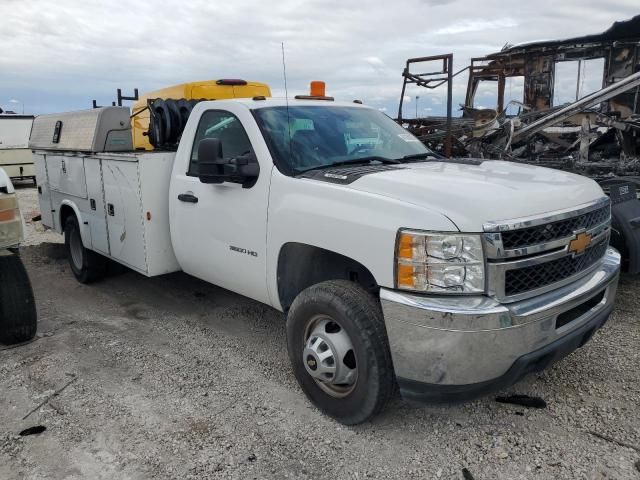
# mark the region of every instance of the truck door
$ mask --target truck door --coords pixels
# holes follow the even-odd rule
[[[176,159],[170,191],[170,214],[172,243],[178,260],[183,270],[192,275],[263,302],[269,302],[266,284],[266,231],[270,170],[263,160],[258,181],[249,189],[235,183],[209,184],[201,183],[198,177],[198,143],[205,138],[217,138],[221,141],[223,158],[233,158],[250,151],[255,152],[259,161],[266,146],[253,117],[245,107],[232,106],[229,111],[225,109],[204,111],[197,125],[184,132],[182,139],[194,138],[193,144],[181,146]]]

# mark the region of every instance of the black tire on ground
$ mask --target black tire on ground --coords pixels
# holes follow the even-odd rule
[[[85,248],[82,242],[79,225],[76,217],[72,215],[66,219],[64,230],[65,238],[65,246],[70,265],[76,279],[82,283],[90,283],[101,279],[105,276],[107,269],[108,259],[92,251]]]
[[[16,254],[0,255],[0,344],[9,345],[17,344],[31,340],[35,336],[37,329],[37,313],[31,284],[25,268],[20,257]]]
[[[311,402],[324,412],[344,424],[353,425],[366,421],[381,411],[393,393],[395,385],[391,356],[381,307],[376,299],[360,286],[352,282],[341,280],[331,280],[309,287],[298,295],[291,306],[287,319],[287,337],[288,351],[296,379]],[[353,388],[347,395],[340,398],[328,394],[306,370],[304,364],[303,351],[310,322],[319,315],[336,321],[347,333],[352,343],[357,369],[357,379]]]

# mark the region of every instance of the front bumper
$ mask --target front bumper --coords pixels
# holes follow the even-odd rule
[[[620,267],[620,254],[609,247],[600,268],[569,285],[536,297],[514,303],[502,304],[488,297],[426,297],[381,288],[380,294],[396,377],[404,398],[430,403],[467,400],[513,384],[528,373],[541,370],[568,354],[588,341],[593,333],[605,323],[613,307]]]

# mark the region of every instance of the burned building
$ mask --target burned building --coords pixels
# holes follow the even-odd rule
[[[510,77],[522,77],[524,81],[524,96],[523,103],[535,110],[543,110],[555,107],[553,103],[556,71],[563,62],[578,62],[578,67],[575,79],[576,96],[580,89],[582,67],[585,62],[602,59],[604,63],[601,85],[602,89],[640,70],[640,15],[628,20],[615,23],[603,33],[561,40],[536,42],[513,46],[507,46],[500,52],[471,60],[465,105],[473,107],[475,94],[480,83],[486,81],[495,82],[497,87],[497,111],[501,113],[504,109],[505,87],[506,79]],[[615,112],[624,118],[637,113],[639,105],[638,88],[618,95],[602,105],[604,112]]]
[[[471,64],[457,73],[451,73],[451,54],[409,60],[403,73],[404,81],[398,119],[432,149],[450,155],[496,158],[549,166],[588,175],[599,180],[605,185],[617,182],[619,177],[640,184],[640,15],[628,20],[617,22],[603,33],[561,40],[535,42],[512,46],[508,44],[499,52],[471,60]],[[414,84],[428,88],[436,88],[443,84],[451,85],[454,78],[464,72],[468,73],[467,89],[461,117],[451,117],[450,108],[447,117],[404,119],[402,113],[402,100],[407,85]],[[436,72],[416,73],[410,71],[425,62],[443,61],[443,67]],[[493,92],[492,103],[481,108],[478,94],[480,90]],[[518,82],[521,98],[509,98],[507,86]],[[590,73],[589,84],[585,87],[587,65]],[[446,99],[451,105],[451,87]],[[567,72],[573,72],[573,78],[567,78]],[[561,75],[564,89],[559,88]]]

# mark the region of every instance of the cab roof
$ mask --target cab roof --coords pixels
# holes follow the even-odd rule
[[[334,107],[349,107],[366,108],[371,109],[372,107],[353,102],[346,102],[326,100],[306,99],[288,99],[281,97],[259,97],[259,99],[249,98],[239,98],[219,100],[205,101],[203,103],[219,104],[222,102],[230,102],[242,104],[251,109],[258,109],[270,107],[285,107],[311,106]]]

